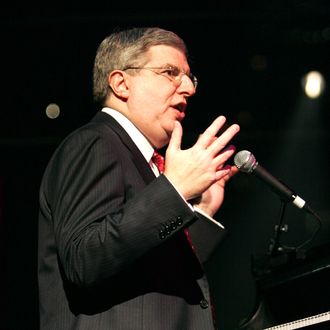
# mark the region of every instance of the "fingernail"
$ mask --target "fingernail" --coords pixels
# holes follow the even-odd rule
[[[240,126],[238,124],[234,124],[233,127],[235,130],[235,131],[239,131],[240,130]]]

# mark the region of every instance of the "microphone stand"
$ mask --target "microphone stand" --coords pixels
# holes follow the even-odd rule
[[[270,247],[269,245],[270,256],[276,256],[284,252],[285,249],[283,247],[280,242],[280,240],[281,234],[288,231],[288,225],[283,223],[284,216],[287,204],[287,202],[282,199],[281,200],[281,205],[279,218],[279,222],[276,226],[275,224],[274,233],[274,238],[271,239]]]
[[[288,231],[288,225],[283,223],[285,212],[287,205],[287,201],[281,198],[281,204],[278,224],[274,227],[274,236],[270,240],[269,250],[267,254],[259,256],[257,255],[252,258],[253,271],[254,275],[258,278],[270,273],[275,269],[284,265],[290,262],[295,261],[299,259],[305,259],[306,255],[305,250],[306,245],[310,243],[315,237],[322,225],[322,222],[320,218],[315,212],[311,212],[318,222],[318,226],[314,231],[311,237],[299,245],[295,247],[289,247],[281,244],[281,235]]]
[[[304,256],[304,250],[300,250],[296,247],[288,247],[281,244],[281,235],[286,232],[288,232],[288,225],[283,223],[284,216],[287,205],[287,201],[281,199],[281,206],[280,210],[279,221],[277,225],[275,225],[274,232],[274,237],[270,241],[268,259],[268,265],[269,269],[267,270],[273,269],[288,263],[294,261],[298,258],[296,257],[303,258]]]
[[[281,245],[280,240],[282,234],[288,231],[288,225],[283,223],[284,216],[287,204],[286,200],[281,199],[281,204],[278,224],[275,225],[274,232],[274,236],[270,240],[269,250],[267,254],[256,256],[253,257],[253,272],[256,278],[260,278],[267,274],[271,273],[275,268],[284,264],[288,261],[288,256],[286,249]]]

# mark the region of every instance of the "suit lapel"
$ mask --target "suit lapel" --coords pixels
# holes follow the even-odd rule
[[[130,150],[132,157],[133,161],[142,177],[147,184],[154,180],[155,176],[146,160],[136,145],[127,133],[123,128],[114,118],[107,114],[103,112],[99,111],[92,120],[92,122],[97,122],[102,123],[106,125],[113,131],[117,134],[125,146]]]
[[[118,135],[125,146],[130,150],[133,162],[134,162],[141,176],[147,184],[154,180],[155,176],[149,165],[144,157],[133,141],[130,137],[122,127],[114,118],[107,114],[103,112],[99,111],[92,120],[92,122],[97,122],[103,124],[107,126]],[[176,236],[176,239],[182,240],[184,243],[185,251],[188,251],[188,255],[191,255],[193,259],[192,264],[194,264],[198,272],[202,272],[201,266],[196,254],[192,250],[190,245],[187,240],[185,235],[182,230],[182,234]],[[173,250],[175,254],[177,247],[177,245],[171,240],[166,246],[170,244],[174,246]],[[166,249],[166,250],[168,254],[168,249]]]

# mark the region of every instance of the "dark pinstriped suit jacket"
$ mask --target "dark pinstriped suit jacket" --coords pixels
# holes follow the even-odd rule
[[[46,169],[40,189],[40,201],[38,263],[40,310],[40,325],[42,330],[64,330],[68,329],[91,330],[140,330],[175,329],[208,330],[213,328],[208,284],[201,265],[207,259],[222,237],[224,232],[205,218],[190,209],[163,175],[156,178],[137,147],[118,123],[109,115],[99,111],[90,123],[68,136],[55,152]],[[192,250],[183,232],[184,226],[189,226],[190,235],[195,246],[198,256]]]

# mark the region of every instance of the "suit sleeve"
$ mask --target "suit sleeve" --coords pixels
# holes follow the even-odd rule
[[[197,216],[186,204],[163,175],[146,185],[138,175],[133,162],[126,156],[128,151],[117,141],[111,141],[92,130],[86,130],[69,137],[58,149],[47,167],[41,187],[41,211],[46,221],[52,222],[56,244],[57,253],[64,272],[68,280],[80,286],[89,286],[119,273],[148,252],[176,234],[182,227],[196,220]]]
[[[205,263],[206,261],[210,259],[213,254],[221,241],[225,238],[226,232],[225,228],[221,228],[216,224],[199,212],[195,212],[198,217],[198,221],[194,221],[189,227],[189,234],[193,244],[196,248],[196,253],[201,263]]]

